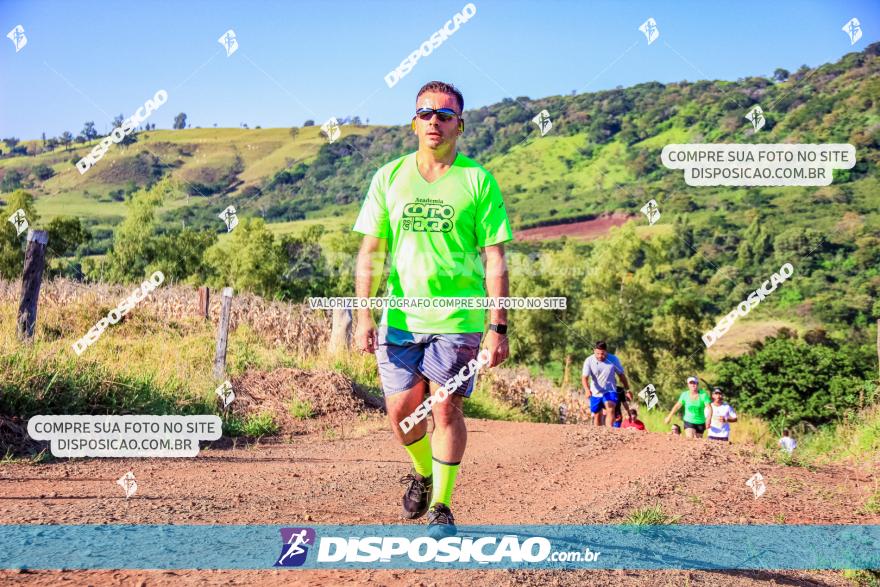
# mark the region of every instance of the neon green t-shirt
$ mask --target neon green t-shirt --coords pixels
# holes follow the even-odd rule
[[[682,392],[678,400],[684,407],[684,414],[683,421],[699,425],[706,422],[705,414],[704,410],[706,405],[711,404],[711,399],[707,391],[703,389],[698,389],[698,398],[693,399],[688,390]]]
[[[484,272],[479,249],[512,240],[512,233],[499,186],[493,176],[475,161],[459,153],[453,164],[442,176],[430,183],[423,178],[416,165],[416,153],[411,153],[386,164],[376,172],[353,229],[357,232],[388,240],[390,267],[386,296],[395,297],[485,297]],[[483,332],[486,310],[427,307],[385,308],[381,324],[413,332],[426,333]]]

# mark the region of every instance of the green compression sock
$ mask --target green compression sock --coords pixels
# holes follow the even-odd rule
[[[451,497],[458,471],[461,463],[449,463],[433,458],[433,490],[432,499],[430,505],[432,507],[439,502],[451,508]]]
[[[423,477],[430,477],[432,473],[432,456],[430,439],[426,433],[422,438],[404,446],[411,458],[416,473]]]

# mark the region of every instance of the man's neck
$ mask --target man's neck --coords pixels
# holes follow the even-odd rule
[[[421,169],[440,169],[451,166],[455,160],[457,153],[454,146],[448,146],[442,149],[436,149],[420,148],[417,152],[417,163]]]

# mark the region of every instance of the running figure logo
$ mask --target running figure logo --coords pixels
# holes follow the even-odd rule
[[[547,132],[552,129],[552,121],[548,111],[544,109],[531,120],[539,127],[542,137],[546,135]]]
[[[115,482],[122,487],[125,492],[126,499],[132,496],[136,492],[138,487],[133,472],[129,471]]]
[[[280,531],[282,536],[283,544],[281,554],[274,566],[279,567],[294,567],[303,565],[308,555],[308,546],[315,546],[316,531],[311,528],[281,528]]]
[[[760,497],[764,494],[766,490],[766,486],[764,482],[763,476],[758,472],[753,475],[745,484],[751,488],[756,499]]]
[[[644,34],[647,40],[649,45],[653,43],[659,36],[659,29],[656,22],[653,18],[649,17],[643,24],[639,26],[639,30]]]
[[[224,46],[226,52],[228,58],[237,51],[239,45],[234,30],[230,29],[218,39],[219,43]]]
[[[654,384],[649,384],[639,392],[638,397],[643,400],[646,404],[648,410],[653,409],[659,401],[656,394]]]
[[[20,236],[24,231],[28,229],[29,224],[28,223],[24,211],[21,209],[19,209],[9,217],[8,221],[14,225],[17,232],[16,236]]]
[[[844,32],[849,36],[852,46],[862,37],[862,29],[860,23],[858,19],[854,17],[842,27],[843,32]]]
[[[338,139],[341,133],[339,126],[339,121],[334,117],[332,117],[321,126],[321,131],[327,138],[329,143],[331,144]]]
[[[649,225],[653,225],[660,217],[660,212],[657,203],[654,199],[650,199],[641,209],[641,212],[645,214],[649,222]]]
[[[6,36],[13,42],[17,54],[27,43],[27,38],[24,31],[23,27],[19,24],[14,27]],[[861,33],[858,34],[861,36]]]
[[[222,212],[219,216],[225,223],[227,227],[227,231],[230,232],[237,226],[238,222],[236,210],[234,206],[230,205]]]
[[[760,106],[757,105],[751,109],[744,118],[745,118],[751,122],[755,131],[756,132],[765,126],[765,118],[762,110]]]
[[[235,400],[235,394],[232,387],[231,383],[227,380],[216,389],[215,392],[222,401],[224,408],[228,407],[231,402]]]

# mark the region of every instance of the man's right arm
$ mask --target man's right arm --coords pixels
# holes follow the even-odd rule
[[[383,272],[387,243],[387,239],[365,235],[358,254],[355,279],[356,296],[360,298],[374,297],[378,290]],[[371,353],[375,352],[378,342],[378,335],[371,308],[357,308],[357,326],[355,336],[356,347],[360,350]]]

